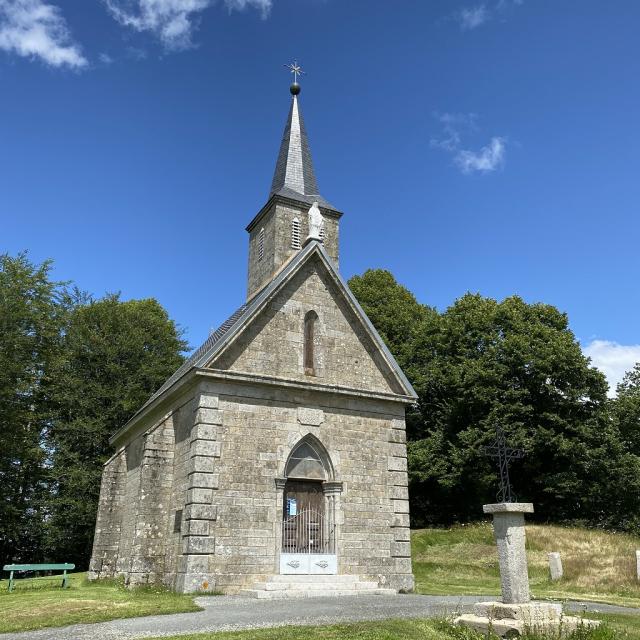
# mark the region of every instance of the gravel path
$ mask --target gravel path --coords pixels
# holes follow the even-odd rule
[[[404,618],[434,617],[471,611],[473,603],[483,600],[492,600],[496,597],[399,595],[395,596],[359,596],[311,598],[302,600],[259,600],[236,596],[198,597],[195,601],[205,609],[201,612],[123,619],[102,623],[78,625],[20,633],[0,634],[0,640],[106,640],[142,638],[157,636],[296,625],[318,625],[342,622]],[[567,612],[586,611],[608,613],[626,613],[640,615],[640,609],[584,602],[567,602],[564,607]]]

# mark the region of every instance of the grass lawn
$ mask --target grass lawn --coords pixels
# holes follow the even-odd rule
[[[410,619],[355,623],[327,626],[301,627],[286,627],[267,629],[199,634],[184,636],[175,636],[151,639],[149,640],[499,640],[495,635],[490,638],[463,628],[455,628],[450,624],[443,621],[428,619]],[[605,627],[591,632],[580,631],[563,640],[640,640],[640,618],[634,618],[631,625],[625,616],[613,617],[609,616]],[[554,636],[541,637],[537,635],[522,636],[521,640],[559,640]]]
[[[126,590],[121,583],[113,581],[87,582],[84,573],[71,574],[70,589],[60,589],[61,577],[19,580],[14,592],[8,593],[6,580],[0,580],[0,633],[30,630],[78,623],[99,622],[120,618],[172,613],[200,611],[192,597],[173,593],[160,589],[146,589]]]
[[[640,548],[640,538],[631,535],[576,528],[569,528],[547,525],[527,525],[527,544],[530,580],[532,593],[535,598],[582,599],[636,607],[640,607],[640,584],[636,577],[635,550]],[[413,565],[417,592],[427,594],[500,594],[500,584],[497,553],[490,523],[454,527],[450,529],[426,529],[412,532]],[[561,553],[565,576],[561,581],[552,583],[549,578],[547,554],[556,551]]]

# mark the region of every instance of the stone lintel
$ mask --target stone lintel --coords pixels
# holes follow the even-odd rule
[[[487,514],[510,513],[534,513],[534,508],[532,503],[504,503],[499,503],[483,505],[483,512]]]

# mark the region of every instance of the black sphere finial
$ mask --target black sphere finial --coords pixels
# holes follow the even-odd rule
[[[293,96],[296,96],[300,94],[301,90],[301,86],[296,82],[293,82],[290,87],[290,91]]]

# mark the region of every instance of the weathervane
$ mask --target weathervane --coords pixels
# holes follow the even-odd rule
[[[492,445],[483,447],[483,452],[486,456],[497,459],[500,477],[500,489],[497,495],[498,502],[503,503],[510,503],[516,501],[516,496],[512,495],[509,473],[509,461],[516,459],[524,458],[524,451],[520,449],[511,448],[507,446],[505,435],[502,426],[498,425],[496,428],[496,439]]]

